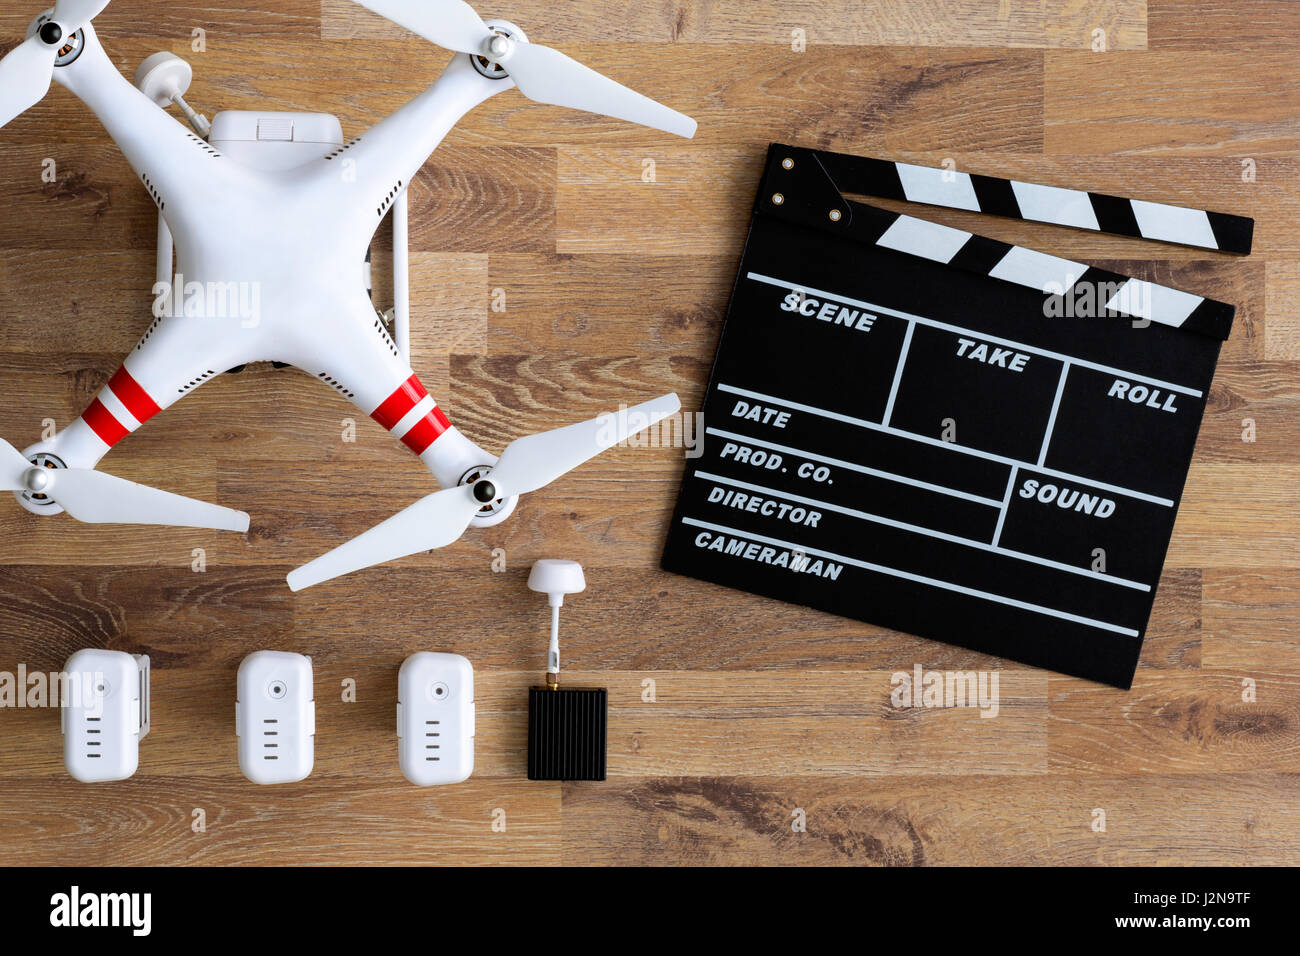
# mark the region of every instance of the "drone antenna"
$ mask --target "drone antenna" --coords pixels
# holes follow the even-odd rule
[[[530,780],[603,780],[606,776],[608,694],[606,688],[559,687],[558,614],[565,595],[583,591],[586,586],[583,570],[578,562],[568,560],[542,559],[533,564],[528,581],[529,589],[547,593],[552,612],[552,629],[545,687],[529,687],[528,758],[528,776]]]
[[[173,101],[179,108],[197,134],[206,140],[211,131],[211,123],[206,117],[193,109],[186,101],[182,95],[177,94]]]
[[[211,132],[211,124],[206,117],[193,109],[186,101],[183,94],[188,90],[193,77],[192,69],[187,62],[169,52],[158,52],[146,58],[137,70],[134,81],[136,87],[164,110],[173,103],[177,105],[191,126],[205,141]]]
[[[560,662],[558,633],[559,623],[559,611],[565,595],[583,591],[586,586],[582,566],[576,561],[553,559],[541,559],[534,563],[529,576],[528,587],[535,591],[546,593],[552,612],[551,634],[548,650],[546,684],[552,690],[558,689]]]

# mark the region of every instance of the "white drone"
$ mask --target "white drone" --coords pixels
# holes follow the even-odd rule
[[[337,389],[417,454],[443,488],[287,576],[292,590],[455,541],[471,525],[493,525],[511,514],[519,495],[541,488],[590,458],[679,409],[677,395],[669,394],[621,413],[518,439],[497,459],[460,434],[426,391],[406,360],[404,270],[395,278],[395,333],[391,337],[367,295],[365,262],[372,236],[387,212],[394,209],[395,268],[405,263],[405,191],[413,177],[455,123],[472,108],[513,85],[535,101],[598,113],[690,137],[696,122],[583,66],[555,50],[528,42],[521,29],[504,21],[484,22],[463,0],[358,0],[362,5],[457,55],[435,83],[373,128],[345,144],[337,118],[325,114],[221,113],[211,126],[182,99],[192,74],[184,61],[164,53],[146,59],[133,86],[112,66],[90,24],[110,0],[62,0],[33,22],[24,41],[0,62],[0,127],[40,101],[54,79],[80,97],[99,118],[159,208],[159,270],[168,300],[118,370],[78,419],[52,438],[20,451],[0,439],[0,484],[36,515],[66,512],[83,521],[157,524],[247,531],[247,514],[140,485],[92,469],[119,440],[218,372],[261,360],[293,365]],[[205,310],[178,304],[190,286],[221,290],[227,306]],[[256,289],[257,315],[228,305],[246,289]],[[186,113],[195,134],[164,112],[174,102]],[[172,236],[182,287],[172,285]]]

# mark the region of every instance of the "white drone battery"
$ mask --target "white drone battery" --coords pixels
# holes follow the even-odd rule
[[[473,668],[469,660],[459,654],[419,652],[408,657],[400,667],[398,684],[397,729],[399,744],[399,763],[404,776],[415,785],[454,784],[465,780],[473,773],[475,724]]]
[[[111,650],[83,649],[73,654],[65,664],[60,699],[61,728],[63,735],[65,764],[72,777],[83,782],[102,782],[123,780],[133,775],[138,766],[139,742],[149,731],[149,657]]]
[[[260,784],[290,783],[305,779],[312,772],[314,761],[315,713],[312,660],[301,654],[271,651],[259,651],[247,656],[240,665],[237,682],[236,728],[240,769],[250,781]]]
[[[270,171],[291,169],[319,159],[341,147],[344,143],[340,121],[330,114],[232,110],[218,113],[214,118],[208,139],[210,144],[228,157],[249,167]]]

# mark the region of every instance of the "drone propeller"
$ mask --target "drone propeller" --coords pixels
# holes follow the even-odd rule
[[[488,474],[471,484],[456,486],[429,495],[369,530],[288,574],[290,590],[297,591],[347,573],[416,553],[443,547],[457,540],[481,509],[497,500],[537,490],[631,435],[680,410],[680,400],[672,393],[622,412],[512,441]]]
[[[0,490],[33,492],[48,496],[76,519],[90,523],[126,523],[206,528],[243,532],[249,529],[249,517],[245,513],[163,491],[90,469],[68,468],[49,469],[35,465],[6,441],[0,439]]]
[[[51,17],[33,34],[0,61],[0,128],[41,100],[49,90],[59,49],[71,37],[104,9],[110,0],[58,0]]]
[[[502,66],[524,95],[535,101],[602,114],[690,138],[695,135],[696,121],[651,99],[633,91],[553,49],[504,36],[489,28],[465,0],[357,0],[361,5],[446,49],[481,56]]]

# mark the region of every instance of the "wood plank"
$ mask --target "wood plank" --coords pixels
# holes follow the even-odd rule
[[[1285,864],[1300,833],[1296,775],[1053,778],[955,777],[903,777],[880,780],[849,778],[661,778],[623,782],[615,789],[576,784],[564,786],[563,858],[566,863],[665,865],[974,865],[994,860],[1011,865],[1147,865],[1185,863]],[[795,809],[804,811],[806,831],[792,831]],[[1097,809],[1106,810],[1105,832],[1093,832]],[[1262,814],[1258,807],[1278,808]]]
[[[319,0],[282,0],[252,8],[213,3],[208,0],[175,0],[162,7],[143,3],[115,1],[94,19],[96,30],[104,40],[123,37],[190,39],[196,27],[204,30],[208,41],[215,45],[231,37],[255,37],[280,39],[287,35],[315,35],[321,28],[321,6]]]
[[[609,0],[586,3],[580,11],[534,0],[522,0],[511,5],[511,20],[524,28],[531,41],[557,45],[579,41],[727,43],[750,42],[759,36],[773,43],[790,44],[793,29],[804,29],[809,46],[953,46],[1070,48],[1090,46],[1092,29],[1107,28],[1112,49],[1140,49],[1146,46],[1146,7],[1142,0],[1052,0],[1034,5],[974,0],[884,0],[867,8],[850,0],[789,0],[781,4],[763,5],[734,0],[717,0],[706,5],[628,5]],[[383,39],[393,31],[384,19],[344,0],[324,0],[321,10],[324,37]]]
[[[1300,816],[1296,811],[1300,780],[1295,774],[1259,774],[1155,775],[1151,777],[1062,778],[1054,785],[1054,808],[1048,811],[1054,826],[1054,848],[1057,861],[1070,865],[1141,866],[1198,865],[1287,865],[1300,834]],[[1105,810],[1105,833],[1093,832],[1094,810]]]
[[[246,781],[140,776],[121,784],[72,787],[39,779],[6,780],[7,798],[25,809],[21,816],[0,816],[0,833],[15,844],[7,858],[15,865],[67,863],[67,844],[74,840],[79,848],[78,865],[381,865],[399,857],[408,865],[559,863],[559,853],[553,837],[554,820],[559,811],[559,785],[539,784],[510,794],[493,782],[473,781],[455,788],[416,788],[407,784],[359,785],[354,781],[315,781],[261,788]],[[493,810],[505,810],[506,832],[493,832]],[[206,811],[206,833],[192,830],[195,809]]]
[[[1266,358],[1293,361],[1300,359],[1300,261],[1269,261],[1266,267],[1266,323],[1264,350]]]
[[[1173,566],[1226,567],[1295,567],[1300,560],[1300,541],[1295,534],[1293,522],[1297,504],[1296,482],[1300,474],[1295,465],[1225,464],[1199,462],[1194,458],[1166,561]]]
[[[521,354],[619,354],[681,356],[707,355],[715,346],[738,263],[734,258],[700,257],[685,271],[678,255],[643,256],[634,254],[557,255],[492,255],[488,285],[505,293],[505,309],[490,313],[488,339],[491,352]]]
[[[1300,368],[1294,362],[1255,361],[1241,362],[1229,359],[1220,363],[1197,443],[1198,460],[1203,462],[1272,463],[1295,463],[1300,457]]]
[[[1206,665],[1220,670],[1237,669],[1244,676],[1252,676],[1258,672],[1292,672],[1300,670],[1300,632],[1295,625],[1300,613],[1296,596],[1300,573],[1290,569],[1260,569],[1240,570],[1224,568],[1207,571],[1204,578],[1203,660]]]
[[[1300,104],[1300,92],[1290,80],[1295,55],[1284,51],[1262,50],[1249,52],[1217,48],[1206,52],[1152,50],[1139,53],[1056,53],[1045,61],[1044,100],[1044,150],[1049,153],[1186,154],[1240,158],[1279,156],[1291,159],[1300,144],[1300,126],[1281,117],[1294,117]]]
[[[625,716],[611,707],[609,760],[611,776],[730,776],[931,773],[1036,774],[1044,770],[1046,752],[1046,682],[1043,674],[1004,670],[1000,673],[998,705],[990,712],[974,707],[896,709],[890,705],[891,672],[792,674],[657,675],[657,703],[641,705]],[[612,680],[611,692],[636,699],[643,675],[631,675],[624,688]]]
[[[1052,676],[1048,744],[1051,768],[1065,772],[1125,775],[1295,771],[1300,765],[1300,687],[1287,674],[1252,673],[1257,682],[1257,701],[1244,703],[1240,674],[1207,670],[1197,673],[1140,674],[1127,694],[1071,678]]]
[[[1300,9],[1290,0],[1256,0],[1250,4],[1249,15],[1243,15],[1243,6],[1235,0],[1198,0],[1195,4],[1181,0],[1147,0],[1148,42],[1152,50],[1211,50],[1234,49],[1247,52],[1263,49],[1294,49],[1300,46]]]
[[[121,154],[111,145],[14,145],[7,125],[4,145],[0,147],[0,184],[5,190],[7,214],[0,220],[0,247],[28,252],[48,247],[85,253],[130,249],[153,250],[156,239],[157,209]],[[144,297],[152,286],[153,268],[139,274],[139,294]],[[45,182],[42,178],[44,161],[53,160],[56,182]],[[26,114],[12,125],[23,123],[32,114]]]
[[[1042,141],[1031,132],[1040,114],[1041,58],[1033,52],[1006,56],[1002,67],[1016,73],[994,90],[984,85],[979,51],[902,51],[886,50],[839,63],[834,74],[809,70],[798,54],[766,57],[765,64],[783,69],[780,81],[771,81],[782,90],[782,112],[756,117],[746,131],[749,170],[738,171],[736,157],[714,151],[688,165],[675,154],[698,153],[698,146],[660,146],[649,153],[609,147],[570,149],[560,153],[558,247],[561,252],[614,251],[632,241],[640,250],[714,255],[734,250],[749,218],[733,212],[748,208],[764,154],[759,144],[788,140],[796,129],[801,139],[833,150],[853,139],[856,150],[869,153],[961,149],[1008,150],[1039,149]],[[824,105],[830,95],[826,84],[853,91],[859,102],[849,110],[862,123],[862,135],[845,133],[840,115],[827,117]],[[903,108],[909,121],[878,139],[872,118],[881,110]],[[972,97],[986,104],[978,117],[954,123],[951,115]],[[650,234],[648,222],[665,215],[677,226],[670,235]],[[648,190],[641,178],[645,158],[655,159],[659,180]],[[703,139],[707,139],[707,114],[699,114]],[[667,211],[652,212],[651,205],[673,204]],[[725,96],[747,88],[729,84]]]

